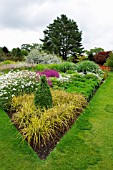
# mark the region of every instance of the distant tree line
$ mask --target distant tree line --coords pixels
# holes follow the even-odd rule
[[[34,43],[32,44],[22,44],[20,49],[18,46],[17,48],[13,48],[10,52],[9,50],[6,46],[2,47],[0,47],[0,61],[10,60],[17,61],[22,61],[26,58],[24,57],[27,56],[31,50],[37,48],[37,49],[41,49],[41,45],[39,44]]]

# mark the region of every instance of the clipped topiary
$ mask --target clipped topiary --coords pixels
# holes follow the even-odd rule
[[[40,82],[37,89],[35,93],[34,102],[36,107],[39,108],[39,107],[42,108],[46,108],[47,109],[52,107],[52,97],[51,93],[50,88],[47,82],[46,77],[47,76],[43,75],[40,77]]]

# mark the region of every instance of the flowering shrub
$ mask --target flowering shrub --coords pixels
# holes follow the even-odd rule
[[[47,79],[47,81],[50,87],[52,86],[52,83],[50,79],[48,78],[53,77],[59,78],[60,75],[59,74],[56,70],[52,70],[46,69],[42,71],[36,71],[36,73],[40,76],[45,75]]]
[[[108,52],[100,52],[96,55],[94,57],[96,63],[103,65],[106,61],[106,60],[109,56],[109,52],[110,54],[109,50]]]
[[[7,110],[9,107],[10,106],[10,102],[13,96],[17,96],[20,95],[24,93],[29,93],[33,92],[36,88],[37,84],[36,77],[36,73],[27,71],[28,70],[24,70],[22,71],[14,72],[10,72],[7,74],[3,74],[5,75],[0,76],[0,106],[5,110]]]
[[[56,70],[52,70],[46,69],[42,71],[43,72],[37,71],[35,72],[37,73],[41,76],[42,75],[46,75],[47,78],[52,77],[54,77],[59,78],[59,74]]]
[[[62,60],[54,54],[48,54],[42,51],[41,52],[37,49],[32,49],[26,58],[26,61],[29,63],[33,63],[40,64],[38,63],[45,64],[58,63],[62,62]]]
[[[110,67],[106,66],[103,66],[99,65],[102,70],[105,71],[110,71]]]

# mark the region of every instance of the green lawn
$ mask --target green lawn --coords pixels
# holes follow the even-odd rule
[[[0,110],[0,170],[113,170],[113,73],[109,73],[109,76],[105,83],[103,83],[91,101],[88,107],[86,108],[84,113],[80,116],[76,122],[68,132],[62,139],[57,146],[51,153],[45,161],[40,160],[33,150],[28,146],[26,142],[21,145],[21,134],[17,139],[17,131],[15,127],[11,124],[9,119],[6,113]]]

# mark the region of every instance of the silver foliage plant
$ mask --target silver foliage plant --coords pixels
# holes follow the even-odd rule
[[[26,58],[26,62],[30,63],[41,64],[48,64],[57,63],[61,63],[62,62],[61,58],[54,54],[48,54],[43,51],[39,51],[38,49],[32,49]]]

